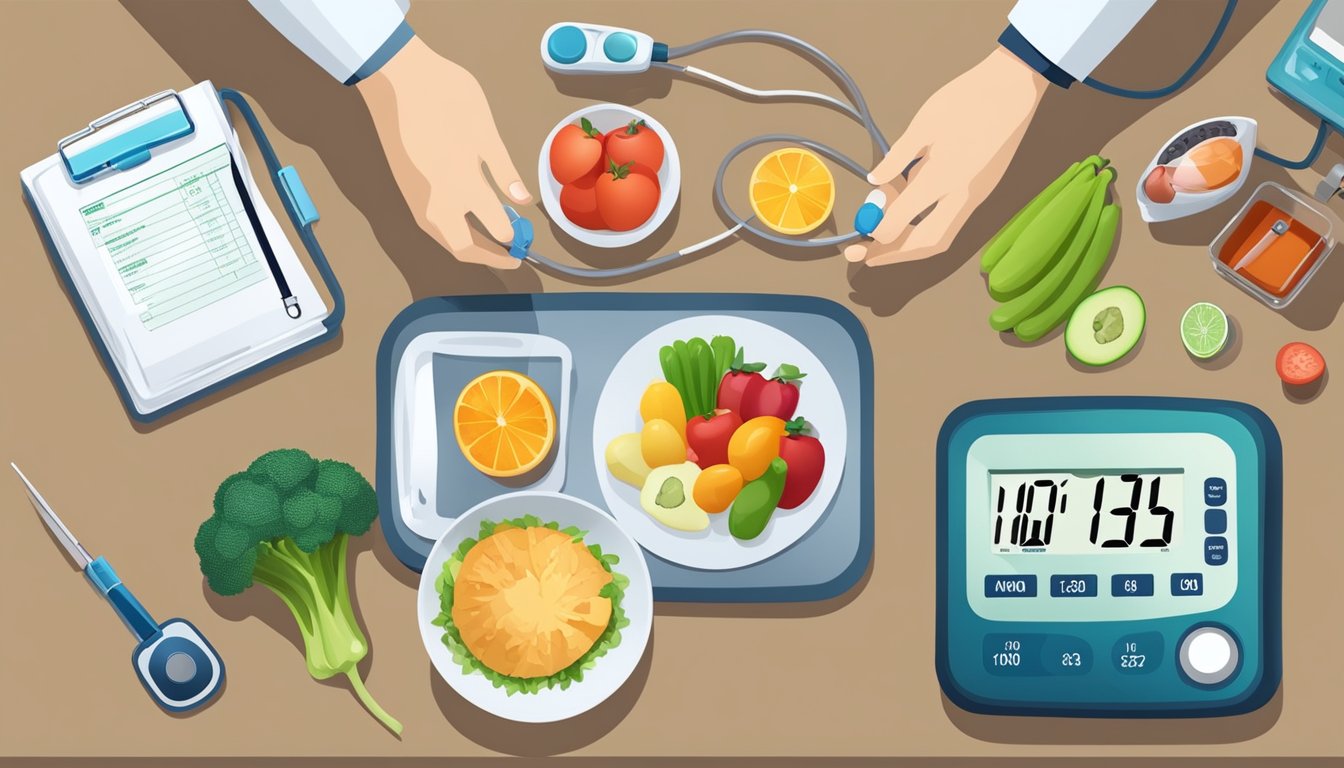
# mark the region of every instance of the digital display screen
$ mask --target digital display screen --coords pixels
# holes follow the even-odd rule
[[[1183,473],[1177,470],[1135,471],[1122,470],[1101,472],[1060,470],[1037,472],[990,472],[990,549],[995,554],[1076,554],[1170,551],[1178,533],[1183,495]]]
[[[1315,24],[1309,35],[1309,39],[1337,61],[1344,61],[1344,45],[1339,41],[1344,40],[1344,0],[1331,0],[1326,3],[1317,17]]]

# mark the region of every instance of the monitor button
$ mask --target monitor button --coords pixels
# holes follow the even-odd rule
[[[1159,632],[1143,632],[1130,634],[1120,637],[1112,648],[1111,660],[1116,670],[1123,675],[1142,675],[1153,671],[1161,665],[1163,650],[1163,635]]]
[[[1192,630],[1184,637],[1179,646],[1178,657],[1181,670],[1189,681],[1198,685],[1212,686],[1223,682],[1231,677],[1238,670],[1240,650],[1236,639],[1221,627],[1206,625]]]
[[[1225,564],[1230,556],[1227,539],[1222,536],[1210,536],[1205,539],[1204,548],[1204,556],[1206,564],[1213,566],[1219,566]]]
[[[1154,593],[1154,579],[1152,574],[1116,574],[1112,576],[1111,593],[1113,597],[1151,597]]]
[[[1171,595],[1176,596],[1198,596],[1203,594],[1203,573],[1172,573],[1171,578]]]
[[[1090,671],[1093,663],[1092,650],[1088,643],[1079,637],[1067,635],[1048,635],[1042,647],[1042,665],[1046,672],[1055,675],[1082,675]]]
[[[1078,574],[1074,575],[1052,575],[1050,581],[1050,591],[1051,597],[1094,597],[1098,595],[1097,584],[1097,576],[1093,574]]]
[[[1206,509],[1204,521],[1206,534],[1222,534],[1226,532],[1227,528],[1227,518],[1225,510],[1221,509]]]
[[[587,51],[587,36],[579,27],[572,25],[565,25],[552,32],[547,41],[547,51],[551,58],[561,64],[572,64],[581,60]]]
[[[985,596],[991,598],[1022,597],[1035,597],[1037,593],[1037,580],[1035,574],[1012,574],[1008,575],[986,575],[985,580]]]
[[[1216,477],[1212,477],[1205,480],[1205,501],[1207,505],[1214,507],[1222,506],[1227,502],[1227,485],[1224,479]]]

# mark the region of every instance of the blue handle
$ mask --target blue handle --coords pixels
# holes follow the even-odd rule
[[[531,246],[534,240],[534,228],[530,220],[523,217],[511,206],[505,205],[504,209],[510,220],[513,230],[513,238],[510,245],[509,254],[515,258],[522,260],[527,258]]]
[[[151,615],[126,587],[122,583],[119,577],[104,557],[99,556],[86,567],[85,574],[93,584],[106,598],[119,615],[128,628],[134,633],[141,643],[159,633],[159,627]]]

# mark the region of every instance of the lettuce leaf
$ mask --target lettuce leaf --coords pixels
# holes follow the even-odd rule
[[[457,664],[468,674],[479,671],[497,688],[503,688],[509,696],[516,693],[535,694],[542,690],[555,688],[566,689],[575,682],[581,682],[585,671],[594,668],[597,660],[621,642],[621,629],[629,625],[622,604],[629,579],[611,567],[619,563],[618,555],[604,553],[599,545],[588,545],[587,549],[612,576],[612,580],[599,591],[599,595],[611,600],[612,610],[608,625],[587,652],[569,666],[547,677],[521,678],[502,674],[488,667],[469,651],[452,619],[455,580],[467,553],[481,540],[501,529],[514,528],[543,527],[569,534],[574,542],[581,543],[587,532],[572,526],[561,529],[556,522],[543,522],[535,516],[527,515],[521,518],[482,522],[478,538],[466,538],[445,563],[442,571],[436,580],[436,588],[440,596],[441,611],[432,623],[444,629],[442,640]]]

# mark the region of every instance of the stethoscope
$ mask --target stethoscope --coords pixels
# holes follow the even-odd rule
[[[638,73],[653,69],[665,70],[706,81],[755,100],[786,99],[808,101],[837,109],[863,125],[881,157],[891,146],[875,121],[859,86],[842,66],[820,49],[792,34],[756,29],[727,32],[684,46],[671,47],[653,41],[642,33],[601,26],[612,36],[628,37],[637,48],[639,37],[651,43],[647,66],[632,69],[606,63],[597,67],[558,67],[546,62],[551,71],[567,75],[600,72],[607,74]],[[816,238],[785,237],[761,227],[754,216],[742,217],[726,200],[724,180],[728,168],[744,151],[763,144],[783,143],[809,148],[865,181],[869,168],[835,148],[819,141],[791,134],[767,134],[747,139],[730,150],[719,165],[714,182],[714,199],[718,210],[732,223],[725,231],[689,246],[634,264],[609,268],[579,267],[561,263],[531,250],[534,234],[533,224],[510,207],[505,207],[515,229],[510,254],[558,275],[587,280],[620,278],[660,269],[744,232],[764,241],[792,248],[834,248],[869,237],[882,220],[888,200],[878,188],[869,193],[854,215],[851,232]],[[806,90],[759,90],[693,66],[671,63],[677,59],[731,43],[771,43],[791,50],[824,70],[840,87],[845,99]],[[1133,99],[1157,99],[1173,94],[1189,82],[1206,62],[1223,37],[1238,0],[1228,0],[1209,40],[1188,69],[1169,86],[1151,90],[1130,90],[1087,77],[1082,84],[1115,96]],[[1289,161],[1257,148],[1256,155],[1287,168],[1306,168],[1319,153],[1329,128],[1324,124],[1307,160]],[[543,38],[543,59],[548,38],[559,28],[576,25],[553,25]],[[905,169],[907,175],[918,159]]]

